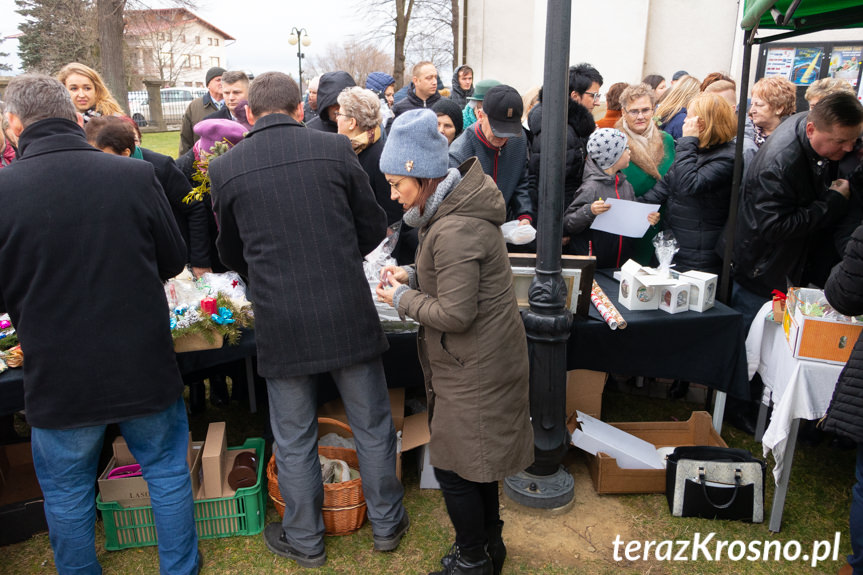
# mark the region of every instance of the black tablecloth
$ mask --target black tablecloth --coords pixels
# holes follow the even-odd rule
[[[703,384],[737,397],[748,398],[744,327],[741,314],[718,301],[713,308],[701,313],[689,311],[671,315],[661,310],[630,311],[618,302],[619,283],[613,279],[611,270],[597,271],[595,279],[629,324],[625,330],[611,330],[592,304],[588,319],[575,318],[568,344],[567,369],[587,369],[632,375],[678,379]]]
[[[423,385],[423,377],[416,350],[416,331],[402,330],[385,332],[391,347],[382,357],[389,387],[410,387]],[[222,348],[209,350],[181,353],[176,355],[181,374],[190,374],[256,355],[256,344],[253,330],[244,330],[240,342],[235,346],[225,344]],[[23,369],[18,368],[8,370],[0,375],[0,416],[11,414],[24,408]]]

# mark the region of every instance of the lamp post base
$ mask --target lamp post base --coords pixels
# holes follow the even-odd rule
[[[551,475],[540,476],[531,474],[526,471],[504,478],[504,494],[515,502],[530,508],[545,509],[553,509],[565,506],[574,499],[574,479],[562,465]]]

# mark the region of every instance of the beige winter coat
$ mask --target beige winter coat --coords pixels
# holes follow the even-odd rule
[[[512,273],[500,228],[506,213],[503,197],[492,179],[484,174],[477,160],[473,157],[459,167],[464,178],[443,201],[429,223],[420,229],[416,265],[418,289],[405,292],[399,302],[399,312],[415,319],[421,324],[418,339],[419,356],[424,371],[429,407],[431,465],[476,482],[495,481],[523,470],[534,462],[533,434],[529,414],[529,376],[526,337],[512,284]]]

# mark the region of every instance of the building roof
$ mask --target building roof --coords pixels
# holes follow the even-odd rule
[[[126,25],[126,33],[132,36],[141,36],[173,28],[180,24],[186,24],[192,21],[196,21],[205,27],[210,29],[220,35],[226,40],[236,40],[232,36],[184,8],[169,8],[167,9],[131,10],[125,11]]]

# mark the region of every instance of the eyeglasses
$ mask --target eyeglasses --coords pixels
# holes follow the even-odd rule
[[[387,183],[393,188],[400,192],[399,187],[399,186],[403,181],[407,179],[407,176],[406,176],[395,182],[391,181],[388,180]]]
[[[634,118],[638,118],[639,116],[650,117],[652,112],[652,108],[641,108],[643,109],[631,110],[627,110],[626,113],[630,116]]]
[[[342,113],[337,111],[336,116],[339,117],[351,118],[351,116]]]
[[[597,100],[601,99],[602,94],[600,93],[602,92],[591,92],[587,91],[583,93],[590,96],[594,99]]]

